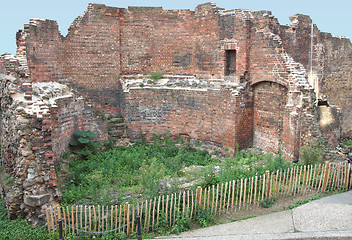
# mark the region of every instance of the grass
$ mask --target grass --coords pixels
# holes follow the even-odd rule
[[[92,154],[84,159],[77,158],[74,154],[70,156],[70,176],[62,188],[62,205],[77,204],[109,204],[117,198],[121,204],[127,196],[129,204],[139,200],[149,199],[160,194],[159,184],[161,180],[170,179],[171,185],[164,189],[162,193],[166,194],[177,192],[179,188],[176,179],[183,177],[190,181],[197,180],[197,184],[204,187],[233,180],[264,174],[266,170],[275,171],[282,168],[287,168],[293,165],[281,157],[270,153],[262,153],[258,151],[239,151],[233,156],[228,155],[220,159],[211,157],[207,151],[194,148],[189,144],[180,139],[175,141],[168,137],[163,138],[155,138],[151,144],[142,138],[132,146],[126,147],[113,148],[96,154]]]
[[[58,234],[49,234],[44,226],[38,227],[31,226],[28,222],[23,219],[19,218],[15,220],[8,220],[5,200],[0,199],[0,239],[19,240],[39,240],[44,239],[42,240],[58,239]]]
[[[149,77],[150,79],[154,80],[158,80],[163,78],[164,74],[163,72],[154,72],[150,74]]]
[[[317,200],[321,198],[322,197],[318,195],[314,195],[313,197],[306,199],[297,201],[293,204],[289,206],[289,209],[293,209],[305,204],[312,201]]]
[[[218,160],[213,160],[206,151],[197,150],[186,144],[179,146],[169,138],[164,139],[166,140],[155,139],[153,144],[141,141],[130,147],[122,147],[110,149],[94,155],[90,155],[86,160],[80,160],[71,155],[70,166],[70,176],[66,182],[66,187],[63,191],[63,204],[80,203],[86,203],[87,199],[92,203],[106,204],[114,198],[119,197],[127,192],[136,192],[146,197],[151,197],[158,194],[158,184],[160,180],[166,177],[171,178],[175,178],[183,176],[181,169],[194,164],[196,165],[205,166],[213,162],[218,162]]]

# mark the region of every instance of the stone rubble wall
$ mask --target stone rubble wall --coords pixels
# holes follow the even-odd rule
[[[81,130],[89,130],[98,134],[100,140],[106,140],[108,136],[106,128],[106,121],[101,119],[96,110],[88,106],[84,98],[78,97],[65,85],[53,82],[30,82],[27,76],[20,72],[25,70],[21,65],[20,60],[13,57],[14,66],[7,68],[1,76],[1,109],[2,113],[1,126],[1,188],[7,203],[10,218],[16,218],[21,212],[32,224],[45,220],[44,211],[47,204],[56,205],[60,200],[60,194],[57,184],[55,167],[60,160],[61,154],[68,150],[68,144],[74,131]],[[2,57],[1,62],[6,61],[5,57]]]

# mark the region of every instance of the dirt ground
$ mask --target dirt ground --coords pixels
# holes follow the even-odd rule
[[[242,209],[233,211],[229,211],[229,213],[223,214],[220,216],[216,216],[217,224],[221,224],[236,221],[242,220],[275,212],[283,211],[289,209],[290,206],[294,204],[298,201],[306,200],[311,198],[316,195],[319,198],[321,198],[332,194],[320,193],[311,193],[303,196],[301,195],[292,196],[287,198],[281,198],[275,199],[274,205],[269,208],[260,207],[259,204],[248,206],[242,207]]]

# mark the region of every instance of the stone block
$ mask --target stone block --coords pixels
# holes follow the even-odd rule
[[[32,207],[38,207],[43,205],[49,202],[51,197],[49,194],[44,194],[42,195],[25,195],[24,198],[24,203],[29,206]]]

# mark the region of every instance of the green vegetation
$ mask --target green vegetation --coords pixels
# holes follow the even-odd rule
[[[348,146],[352,146],[352,139],[351,141],[347,141],[342,143],[343,145]]]
[[[15,220],[9,220],[7,216],[7,212],[5,200],[0,199],[0,239],[17,240],[56,240],[60,238],[57,232],[52,232],[49,234],[45,226],[33,226],[29,224],[26,220],[19,218]],[[114,234],[105,234],[101,236],[94,234],[90,237],[86,233],[80,236],[76,236],[71,234],[64,238],[67,240],[85,240],[98,238],[104,240],[112,240],[127,239],[126,233],[116,233]]]
[[[313,197],[306,199],[297,201],[293,204],[289,206],[289,210],[290,209],[296,208],[309,202],[315,200],[320,199],[321,197],[317,195],[314,195]]]
[[[272,197],[268,197],[270,198],[266,198],[260,201],[260,206],[264,208],[271,208],[274,204],[276,200]]]
[[[225,160],[215,164],[219,166],[217,171],[214,171],[214,163],[208,167],[208,174],[206,174],[205,179],[204,186],[210,186],[219,183],[227,182],[233,180],[249,178],[255,176],[259,176],[264,174],[268,170],[272,172],[276,171],[279,169],[283,169],[291,167],[292,163],[283,159],[282,155],[275,155],[272,153],[263,153],[255,149],[250,150],[236,151],[235,157],[226,156]]]
[[[77,158],[75,155],[71,155],[70,166],[70,171],[71,175],[66,182],[66,187],[63,192],[63,204],[80,203],[85,203],[86,199],[90,199],[92,203],[98,203],[102,204],[107,203],[118,196],[119,197],[126,192],[133,192],[142,194],[146,197],[155,196],[158,192],[158,184],[160,180],[166,177],[178,177],[182,176],[181,169],[192,164],[204,166],[214,161],[206,151],[200,151],[192,148],[185,144],[180,147],[173,141],[169,138],[162,140],[156,138],[153,144],[148,143],[143,138],[133,146],[109,149],[103,152],[94,155],[90,154],[86,159]]]
[[[28,222],[22,219],[12,220],[8,220],[7,213],[5,201],[2,199],[0,199],[0,239],[19,240],[23,239],[24,240],[39,240],[44,239],[42,240],[58,239],[58,234],[48,234],[47,230],[44,226],[42,227],[35,227],[31,226]]]
[[[73,151],[73,153],[77,154],[80,158],[84,159],[88,156],[92,154],[97,153],[98,149],[102,146],[101,142],[97,140],[92,140],[97,137],[98,137],[98,135],[90,131],[75,131],[72,136],[72,140],[69,143]]]
[[[168,137],[156,137],[151,144],[142,138],[132,146],[115,148],[104,147],[108,150],[95,154],[90,149],[83,159],[80,155],[69,155],[70,167],[70,174],[63,189],[63,199],[62,204],[109,204],[118,198],[121,204],[127,195],[128,202],[132,203],[138,200],[147,199],[158,195],[161,190],[159,184],[161,180],[170,183],[162,189],[163,195],[178,191],[179,184],[176,180],[182,177],[190,181],[196,180],[198,185],[206,186],[238,179],[264,174],[266,170],[275,171],[282,168],[287,168],[292,165],[283,159],[280,155],[276,156],[270,153],[262,153],[256,150],[248,151],[238,151],[233,158],[229,155],[213,159],[206,150],[197,149],[180,139],[174,141]],[[90,144],[84,139],[83,144]]]
[[[300,159],[302,164],[307,165],[315,164],[324,162],[324,158],[327,150],[325,146],[326,145],[325,140],[321,139],[317,140],[318,139],[314,139],[311,143],[300,148]]]
[[[150,79],[154,80],[158,80],[163,78],[164,74],[163,72],[154,72],[150,74],[149,77]]]

